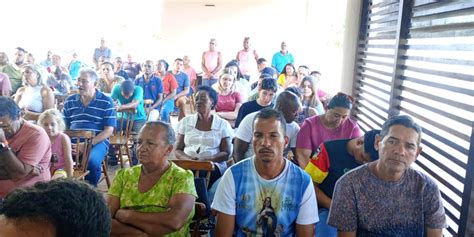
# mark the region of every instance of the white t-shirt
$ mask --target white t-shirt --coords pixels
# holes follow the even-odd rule
[[[270,231],[273,233],[280,233],[280,236],[296,236],[296,232],[294,223],[302,225],[314,224],[319,221],[318,212],[314,188],[310,178],[302,169],[285,159],[285,167],[281,174],[272,180],[268,180],[261,177],[256,170],[255,165],[255,157],[251,157],[240,162],[229,168],[222,177],[215,194],[211,207],[216,210],[225,214],[235,216],[237,236],[245,236],[244,233],[252,233],[257,236],[263,236]]]
[[[249,114],[242,120],[238,128],[236,128],[236,132],[235,137],[245,142],[249,143],[249,147],[244,156],[246,158],[253,156],[254,152],[252,143],[253,131],[253,122],[255,117],[258,111]],[[296,141],[297,135],[300,129],[299,125],[294,121],[291,123],[286,123],[286,135],[289,139],[289,146],[286,147],[284,151],[284,157],[287,157],[288,151],[292,148],[296,148]]]
[[[220,152],[219,147],[222,139],[228,137],[232,139],[234,135],[231,127],[229,123],[225,120],[216,115],[213,115],[213,119],[211,127],[211,131],[202,131],[197,129],[196,126],[198,115],[196,114],[192,114],[182,119],[178,124],[177,130],[179,134],[185,135],[184,140],[185,145],[184,152],[186,154],[194,157],[198,157],[214,155]],[[225,160],[224,162],[216,163],[222,174],[227,169]]]

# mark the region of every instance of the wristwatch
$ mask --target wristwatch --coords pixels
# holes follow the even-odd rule
[[[0,142],[0,152],[3,152],[9,150],[9,148],[8,144],[4,142]]]

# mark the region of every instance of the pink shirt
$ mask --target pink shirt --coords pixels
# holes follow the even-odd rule
[[[45,131],[40,127],[26,121],[19,131],[12,138],[8,139],[9,146],[16,155],[19,160],[25,164],[33,166],[42,166],[44,172],[37,176],[29,175],[19,180],[0,180],[0,198],[4,198],[6,194],[17,187],[24,187],[31,186],[37,182],[42,181],[49,181],[51,178],[49,167],[51,159],[51,143],[49,138]]]
[[[317,92],[317,96],[320,98],[325,96],[328,94],[326,92],[318,88]]]
[[[219,53],[218,51],[210,52],[212,51],[207,51],[205,52],[204,53],[204,64],[206,68],[209,72],[211,72],[217,67],[218,63],[218,57]]]
[[[190,84],[192,87],[192,88],[194,92],[196,88],[195,87],[195,81],[197,78],[197,74],[194,68],[190,67],[186,68],[183,69],[185,70],[183,70],[185,74],[187,74],[190,80]]]
[[[227,95],[218,95],[218,102],[216,106],[216,112],[230,112],[234,111],[237,103],[242,103],[242,99],[241,96],[239,92],[233,92]]]
[[[56,156],[57,157],[57,161],[58,162],[54,163],[52,170],[53,172],[59,169],[64,169],[65,164],[64,151],[62,141],[65,136],[67,140],[68,139],[70,138],[65,134],[61,132],[60,132],[52,142],[51,146],[52,152],[52,154]]]
[[[255,58],[258,57],[255,50],[249,50],[248,52],[244,50],[240,50],[237,55],[237,59],[239,62],[239,70],[240,68],[242,74],[245,75],[249,75],[254,71],[257,69],[257,63]]]
[[[0,72],[0,95],[1,95],[3,91],[11,91],[12,89],[9,77],[7,74]]]
[[[296,148],[311,149],[312,153],[316,151],[321,143],[331,140],[356,138],[362,136],[362,132],[356,122],[349,118],[336,129],[328,129],[324,127],[321,121],[320,116],[313,116],[305,120],[297,136],[296,144]]]

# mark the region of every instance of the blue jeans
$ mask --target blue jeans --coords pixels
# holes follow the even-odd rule
[[[85,180],[89,182],[92,185],[96,187],[101,176],[102,161],[103,161],[108,150],[108,142],[102,141],[92,147],[89,157],[88,165],[88,169],[90,173],[85,177]]]
[[[200,84],[204,86],[208,86],[210,87],[217,82],[217,79],[216,78],[206,79],[203,78],[202,80],[202,84]]]
[[[161,121],[170,123],[170,113],[173,112],[174,108],[174,99],[170,100],[169,100],[164,103],[163,108],[161,108],[161,106],[156,109],[161,110],[161,115],[160,113],[161,119]]]
[[[328,225],[327,222],[329,211],[329,209],[325,208],[321,208],[317,211],[319,212],[319,221],[316,225],[316,229],[315,234],[316,237],[337,237],[337,229],[333,227]]]

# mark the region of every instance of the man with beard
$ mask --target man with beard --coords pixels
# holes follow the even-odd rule
[[[15,57],[15,65],[19,67],[21,67],[25,62],[25,56],[27,53],[28,52],[24,49],[20,47],[18,47],[16,48]]]
[[[284,151],[284,156],[286,159],[290,148],[294,154],[295,153],[296,141],[296,137],[300,129],[298,125],[294,120],[296,113],[302,109],[301,103],[296,95],[288,91],[283,91],[277,97],[274,109],[281,112],[285,118],[286,134],[285,134],[289,139],[289,144]],[[253,131],[253,121],[258,112],[258,111],[247,115],[242,121],[240,125],[236,130],[236,136],[234,140],[233,158],[235,162],[238,162],[254,155],[252,144]]]
[[[0,52],[0,72],[7,74],[10,80],[11,88],[11,94],[14,94],[22,85],[22,74],[20,68],[18,67],[14,64],[9,63],[8,55],[4,52]]]
[[[288,145],[288,138],[285,134],[285,117],[279,112],[272,109],[263,109],[255,116],[252,142],[254,148],[255,156],[244,160],[229,168],[223,176],[217,188],[212,207],[217,211],[216,236],[242,236],[248,233],[259,236],[274,236],[279,225],[279,233],[283,236],[314,236],[314,225],[318,220],[318,214],[314,187],[308,174],[288,160],[283,157],[284,148]]]

